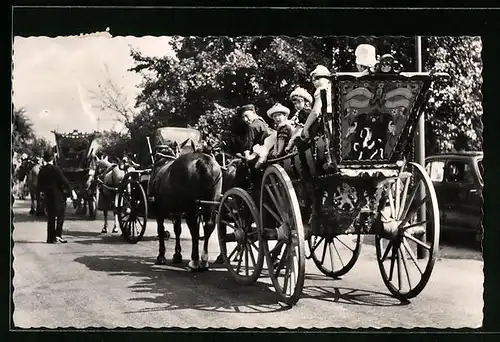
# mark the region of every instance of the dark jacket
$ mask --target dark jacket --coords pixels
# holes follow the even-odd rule
[[[298,124],[304,125],[311,110],[310,108],[304,108],[299,111],[294,113],[294,114],[289,120],[293,122],[297,125]]]
[[[248,127],[244,146],[244,150],[251,150],[254,145],[258,144],[262,145],[266,137],[270,136],[270,129],[267,123],[261,117],[257,117],[254,121],[252,121]]]
[[[59,167],[50,164],[48,164],[42,167],[38,175],[38,183],[37,192],[43,192],[45,196],[47,211],[57,211],[63,209],[62,205],[65,205],[65,199],[71,192],[71,186]]]

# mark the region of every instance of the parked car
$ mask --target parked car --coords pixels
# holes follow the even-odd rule
[[[443,231],[449,230],[458,232],[473,233],[476,235],[476,239],[480,242],[482,237],[482,224],[483,188],[484,184],[483,177],[484,172],[483,165],[483,152],[457,152],[451,153],[434,155],[426,158],[426,169],[434,185],[437,195],[440,212],[441,226]]]

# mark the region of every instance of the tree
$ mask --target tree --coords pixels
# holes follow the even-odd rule
[[[308,72],[320,63],[333,70],[355,71],[355,47],[361,43],[370,43],[376,46],[378,55],[390,53],[401,63],[406,71],[415,71],[415,39],[411,37],[284,37],[260,36],[255,37],[175,37],[171,43],[176,57],[147,57],[136,51],[131,52],[136,65],[130,70],[143,74],[143,90],[135,103],[140,112],[128,126],[134,140],[136,136],[142,139],[157,127],[166,125],[181,126],[197,126],[203,133],[205,138],[216,144],[228,139],[230,118],[236,106],[252,102],[267,121],[265,111],[277,101],[293,109],[287,95],[298,85],[313,91]],[[480,148],[481,124],[481,43],[479,38],[469,37],[425,37],[423,56],[426,70],[446,71],[452,75],[451,79],[437,84],[431,95],[425,114],[427,118],[427,154],[455,148]]]
[[[35,156],[42,157],[44,152],[52,150],[53,144],[46,139],[45,138],[36,136],[32,140],[29,145],[26,149],[29,155]]]
[[[438,152],[445,152],[453,150],[482,150],[482,133],[483,129],[482,120],[482,95],[481,91],[482,81],[481,39],[477,37],[464,36],[462,37],[427,37],[427,53],[426,68],[449,73],[450,78],[437,83],[425,110],[427,121],[426,138],[426,146],[427,154]]]
[[[124,92],[124,89],[114,82],[110,74],[107,64],[103,65],[105,70],[104,81],[97,84],[97,90],[89,90],[90,98],[98,102],[98,106],[102,111],[107,110],[112,110],[117,116],[117,120],[125,125],[129,124],[133,118],[134,114],[133,108],[129,103],[127,96]]]
[[[35,136],[32,122],[26,114],[25,108],[14,108],[13,111],[12,128],[13,150],[26,152],[25,151],[29,143]]]
[[[129,150],[130,136],[126,134],[114,131],[104,131],[99,134],[98,140],[100,147],[100,151],[105,152],[107,156],[121,157],[124,153],[124,152]]]

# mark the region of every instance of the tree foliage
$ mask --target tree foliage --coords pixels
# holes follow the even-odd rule
[[[18,153],[26,153],[30,156],[43,156],[44,151],[51,149],[53,145],[46,139],[35,134],[33,124],[27,115],[25,108],[14,108],[12,122],[12,149]]]
[[[170,41],[176,56],[148,57],[136,51],[131,52],[135,65],[131,70],[143,76],[143,90],[136,100],[137,114],[127,125],[131,135],[131,145],[146,153],[145,137],[151,134],[154,129],[161,126],[193,126],[199,128],[209,142],[216,145],[230,138],[230,123],[236,107],[248,103],[254,103],[258,112],[267,120],[265,113],[276,101],[293,108],[288,96],[295,87],[300,86],[313,91],[309,76],[310,71],[318,64],[322,64],[335,71],[355,71],[354,50],[359,43],[369,43],[375,45],[379,56],[391,52],[407,72],[416,70],[414,37],[310,37],[260,36],[255,37],[175,37]],[[436,84],[425,111],[427,140],[427,154],[454,149],[479,149],[482,131],[481,118],[481,38],[469,37],[423,37],[423,53],[424,69],[448,72],[452,76],[449,80]]]
[[[123,156],[124,152],[128,151],[130,140],[130,135],[119,132],[113,131],[104,131],[99,133],[98,141],[100,146],[99,150],[109,156],[117,158]]]

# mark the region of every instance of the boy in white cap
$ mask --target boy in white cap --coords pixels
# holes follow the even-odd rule
[[[355,51],[356,61],[356,66],[358,71],[361,72],[373,67],[377,62],[376,55],[376,51],[375,47],[369,44],[359,44]]]
[[[279,156],[284,152],[284,148],[294,129],[293,123],[288,118],[290,111],[288,108],[278,103],[277,103],[267,111],[267,115],[275,122],[276,127],[276,131],[273,131],[264,141],[262,145],[258,144],[253,147],[253,152],[245,151],[245,156],[248,160],[252,160],[258,157],[258,160],[255,165],[256,168],[260,167],[267,159],[267,158],[270,153],[274,156]]]

